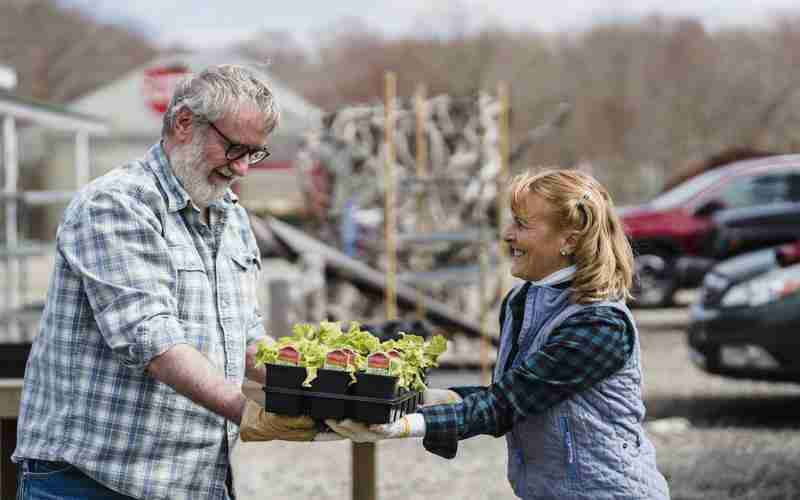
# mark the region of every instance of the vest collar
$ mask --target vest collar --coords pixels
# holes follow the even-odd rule
[[[576,272],[576,268],[575,264],[554,272],[542,279],[537,281],[531,281],[532,286],[550,286],[565,282],[570,281]]]

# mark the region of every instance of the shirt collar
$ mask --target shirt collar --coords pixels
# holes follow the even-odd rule
[[[572,265],[554,272],[542,279],[537,281],[531,281],[531,284],[535,286],[551,286],[566,282],[571,280],[576,271],[576,265]]]
[[[163,146],[163,141],[151,146],[146,155],[145,162],[155,174],[166,195],[168,211],[173,212],[181,210],[188,205],[191,199],[179,180],[174,174]],[[229,188],[222,199],[212,202],[211,206],[224,210],[237,203],[238,203],[238,198]]]

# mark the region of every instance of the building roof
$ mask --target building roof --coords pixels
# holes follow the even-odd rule
[[[220,64],[241,64],[254,70],[267,82],[275,95],[281,110],[281,122],[275,133],[276,136],[289,135],[296,135],[316,125],[322,116],[322,111],[270,75],[261,63],[244,57],[236,52],[224,51],[203,51],[205,52],[178,53],[159,56],[148,63],[129,72],[119,79],[72,102],[69,108],[82,113],[89,113],[101,116],[107,120],[112,129],[112,134],[117,137],[142,138],[151,138],[155,140],[161,133],[162,113],[152,105],[153,92],[148,79],[148,75],[159,68],[184,68],[190,72],[197,72],[209,66]]]
[[[70,131],[83,131],[102,136],[108,132],[107,124],[100,118],[86,113],[76,112],[61,106],[21,97],[6,91],[0,91],[0,115],[10,115],[19,120],[51,129]]]

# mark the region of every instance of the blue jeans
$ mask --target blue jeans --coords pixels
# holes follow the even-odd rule
[[[130,500],[131,497],[116,492],[95,481],[73,466],[65,462],[56,462],[40,460],[25,459],[18,464],[18,485],[17,500]]]

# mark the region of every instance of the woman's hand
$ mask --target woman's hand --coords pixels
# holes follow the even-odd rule
[[[425,424],[424,417],[419,413],[407,415],[392,423],[386,424],[369,425],[348,419],[340,421],[329,419],[324,421],[333,431],[340,435],[348,438],[355,442],[375,442],[386,439],[390,439],[414,437],[423,437],[425,433]]]

